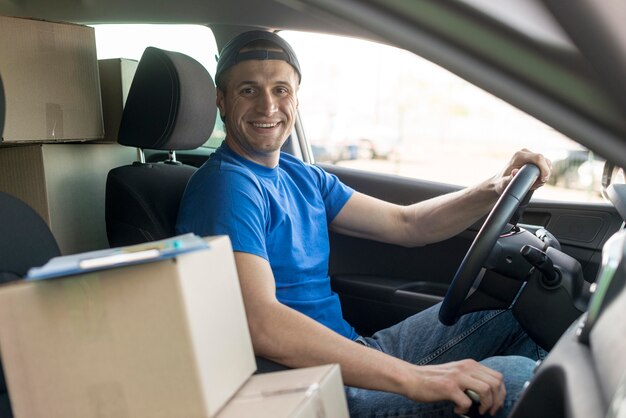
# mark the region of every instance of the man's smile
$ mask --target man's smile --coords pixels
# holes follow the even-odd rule
[[[275,127],[279,125],[281,123],[279,122],[271,122],[267,123],[257,122],[251,122],[252,125],[256,128],[270,129]]]

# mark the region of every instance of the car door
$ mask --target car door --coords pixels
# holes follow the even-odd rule
[[[454,237],[439,243],[416,248],[405,248],[331,233],[331,250],[330,271],[333,289],[339,293],[346,318],[361,332],[370,333],[391,325],[408,316],[439,302],[442,298],[460,263],[482,224],[483,218],[465,231]],[[558,201],[539,200],[530,202],[520,222],[532,230],[543,227],[552,232],[561,244],[564,252],[577,259],[581,263],[586,281],[594,281],[601,259],[602,244],[621,227],[622,220],[611,205],[600,203],[581,203]],[[324,165],[324,169],[336,175],[347,184],[359,191],[397,204],[408,204],[453,191],[458,187],[426,181],[365,172]]]

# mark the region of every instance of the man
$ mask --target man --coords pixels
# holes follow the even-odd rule
[[[283,39],[269,32],[254,31],[240,34],[221,50],[216,75],[217,103],[227,131],[224,143],[190,181],[183,197],[177,227],[179,233],[194,232],[200,235],[227,234],[231,237],[255,353],[293,368],[332,363],[340,363],[352,416],[450,416],[467,411],[471,405],[468,389],[480,394],[480,412],[506,416],[536,360],[544,354],[523,332],[509,311],[483,312],[466,315],[454,327],[444,327],[437,322],[437,306],[370,337],[360,337],[343,318],[337,295],[331,291],[328,273],[328,229],[354,236],[407,246],[420,246],[455,236],[489,211],[519,167],[530,161],[542,170],[535,188],[546,182],[551,164],[540,155],[524,150],[517,152],[501,173],[473,187],[406,207],[384,202],[357,192],[342,184],[337,178],[279,151],[294,127],[298,103],[297,92],[302,74],[294,51]]]

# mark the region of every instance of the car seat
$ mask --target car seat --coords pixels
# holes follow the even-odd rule
[[[105,212],[107,235],[110,247],[115,247],[157,240],[173,236],[180,202],[188,180],[197,168],[176,162],[175,150],[188,150],[198,148],[211,136],[217,115],[215,85],[210,75],[200,63],[185,54],[147,47],[140,60],[128,94],[119,129],[118,140],[120,144],[138,148],[139,159],[132,164],[116,168],[109,172],[106,185]],[[142,149],[163,150],[168,151],[170,158],[165,162],[146,163]]]
[[[204,143],[211,135],[217,114],[214,82],[201,64],[184,54],[148,47],[140,59],[128,96],[119,129],[118,142],[123,145],[137,147],[142,155],[142,148],[169,151],[195,149]],[[158,163],[147,163],[141,156],[138,162],[111,170],[107,178],[105,208],[107,234],[110,246],[115,247],[163,239],[174,235],[179,206],[187,182],[197,168],[181,164],[173,159]],[[257,367],[259,372],[282,370],[286,367],[257,356]]]

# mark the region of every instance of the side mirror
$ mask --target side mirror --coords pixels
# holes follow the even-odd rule
[[[604,198],[611,202],[618,212],[621,217],[626,220],[626,182],[624,170],[607,161],[605,164],[602,177],[602,194]]]
[[[609,186],[616,184],[626,184],[626,177],[623,169],[617,166],[611,162],[607,160],[604,166],[601,183],[602,189],[602,195],[611,202],[608,192]]]

